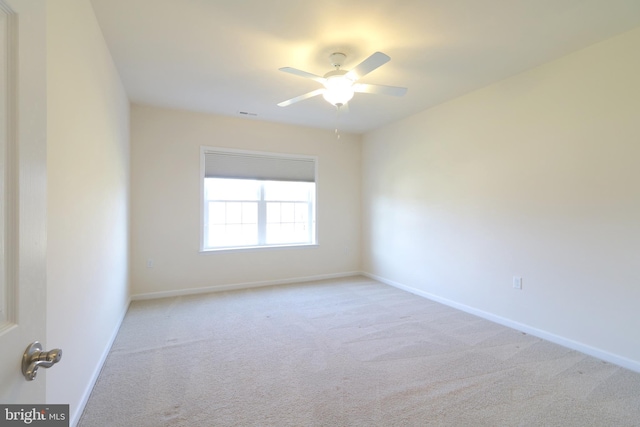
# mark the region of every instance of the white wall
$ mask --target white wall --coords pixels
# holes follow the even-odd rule
[[[47,371],[47,403],[71,403],[72,418],[77,416],[106,351],[128,305],[128,246],[129,106],[128,101],[88,0],[57,0],[48,3],[47,12],[47,130],[48,230],[47,266],[47,343],[49,347],[60,347],[64,351],[61,363]]]
[[[131,111],[132,178],[131,232],[132,294],[180,293],[190,289],[206,289],[284,281],[293,279],[346,274],[360,270],[360,160],[361,144],[359,136],[343,134],[339,140],[329,131],[236,118],[134,105]],[[245,252],[199,253],[200,227],[200,146],[215,146],[318,156],[317,213],[319,247],[272,249]],[[149,259],[153,260],[153,268],[146,267]]]
[[[532,330],[640,370],[640,314],[640,77],[640,29],[629,32],[365,135],[363,139],[363,270],[396,284]],[[512,276],[523,276],[523,291],[512,290]]]

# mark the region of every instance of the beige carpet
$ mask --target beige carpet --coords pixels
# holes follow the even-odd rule
[[[636,373],[362,277],[139,302],[133,302],[79,423],[83,427],[116,426],[587,426],[640,426],[640,374]]]

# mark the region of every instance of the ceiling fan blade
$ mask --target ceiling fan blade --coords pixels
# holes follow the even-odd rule
[[[359,83],[352,85],[355,92],[363,93],[380,94],[394,96],[402,96],[406,94],[408,88],[391,86],[371,84],[364,84]]]
[[[323,93],[325,89],[324,88],[320,88],[302,95],[298,96],[282,102],[278,103],[277,105],[281,107],[285,107],[290,105],[301,101],[321,94]]]
[[[325,80],[324,78],[308,72],[293,68],[289,67],[285,67],[278,69],[281,71],[305,78],[311,79],[319,82],[320,83],[324,84]]]
[[[380,52],[376,52],[370,56],[346,74],[345,77],[355,82],[356,81],[371,72],[384,64],[390,60],[390,56]]]

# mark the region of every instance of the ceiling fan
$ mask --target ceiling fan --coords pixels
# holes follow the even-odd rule
[[[285,107],[303,100],[322,94],[325,100],[340,109],[346,106],[347,102],[352,99],[355,93],[381,94],[395,96],[403,96],[408,88],[381,85],[357,83],[358,80],[391,60],[389,56],[380,52],[374,53],[350,71],[342,70],[341,67],[346,57],[344,53],[337,52],[330,55],[330,60],[335,69],[326,73],[323,77],[290,67],[283,67],[278,70],[302,77],[314,80],[325,86],[315,90],[276,104],[281,107]]]

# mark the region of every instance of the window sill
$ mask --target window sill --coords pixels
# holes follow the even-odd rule
[[[313,244],[294,244],[280,245],[258,246],[242,247],[220,248],[215,248],[201,249],[199,254],[213,254],[224,253],[247,252],[265,251],[276,250],[299,249],[315,248],[319,246],[319,243]]]

